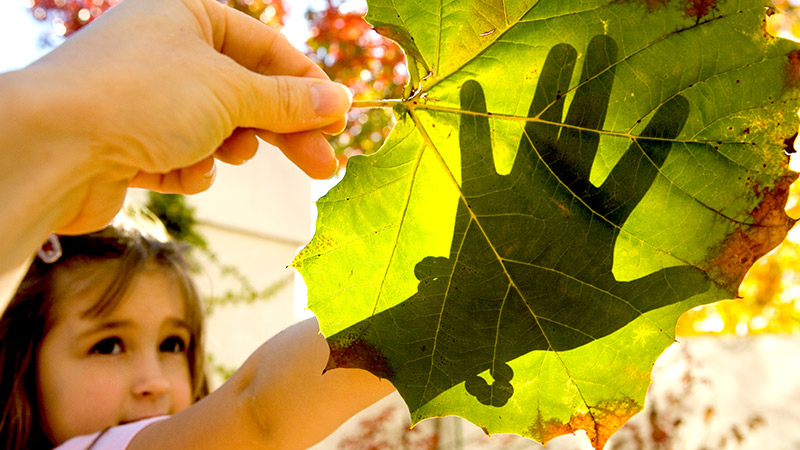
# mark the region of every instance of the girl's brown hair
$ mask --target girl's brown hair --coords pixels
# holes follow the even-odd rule
[[[94,305],[84,313],[88,317],[102,316],[114,310],[124,298],[136,275],[149,268],[156,268],[174,275],[180,286],[185,304],[186,318],[192,336],[187,351],[194,402],[209,393],[204,370],[204,360],[202,344],[203,318],[199,296],[189,273],[189,266],[183,255],[183,249],[173,241],[159,238],[146,232],[141,228],[117,223],[99,232],[77,236],[59,236],[63,254],[55,263],[49,264],[36,257],[0,320],[0,447],[13,450],[34,449],[49,449],[53,447],[42,430],[38,402],[36,355],[41,341],[52,325],[54,301],[58,301],[51,290],[55,276],[59,271],[99,262],[117,262],[100,266],[111,270],[116,269],[115,277]]]

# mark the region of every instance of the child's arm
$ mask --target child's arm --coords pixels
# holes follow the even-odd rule
[[[197,404],[169,419],[147,427],[132,442],[129,450],[152,449],[270,449],[283,450],[304,449],[315,444],[327,436],[354,414],[392,392],[395,388],[388,382],[360,369],[336,369],[323,373],[330,352],[315,319],[310,319],[290,327],[269,340],[254,353],[225,385]]]

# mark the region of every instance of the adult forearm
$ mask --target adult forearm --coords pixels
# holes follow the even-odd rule
[[[70,103],[67,93],[60,93],[51,79],[47,79],[39,70],[30,68],[0,75],[0,195],[3,199],[0,228],[3,238],[0,242],[0,274],[4,274],[24,263],[44,241],[50,232],[67,224],[74,215],[87,188],[85,182],[94,172],[88,164],[89,152],[75,135],[64,131],[81,114],[79,105]]]

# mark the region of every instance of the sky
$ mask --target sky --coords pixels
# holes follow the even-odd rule
[[[0,73],[21,68],[25,66],[46,52],[38,45],[43,26],[35,21],[28,12],[25,0],[1,0],[0,5]]]

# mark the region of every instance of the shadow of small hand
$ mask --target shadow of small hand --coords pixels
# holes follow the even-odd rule
[[[612,273],[614,248],[620,229],[651,186],[687,118],[690,104],[679,95],[663,103],[599,188],[590,183],[589,175],[599,143],[614,78],[616,43],[608,36],[599,36],[590,41],[581,77],[582,83],[575,93],[565,118],[563,111],[578,52],[566,43],[552,48],[543,66],[511,174],[498,175],[493,164],[488,114],[482,87],[475,81],[466,81],[461,88],[462,113],[459,133],[462,179],[461,192],[449,257],[426,257],[414,267],[419,284],[417,293],[406,301],[332,337],[333,359],[337,352],[336,342],[365,342],[400,390],[409,405],[423,404],[463,381],[467,391],[483,404],[502,407],[514,394],[510,361],[534,350],[559,351],[571,350],[616,331],[649,310],[678,302],[709,289],[709,280],[699,269],[689,266],[670,267],[629,282],[617,281]],[[492,382],[479,375],[488,371]]]

